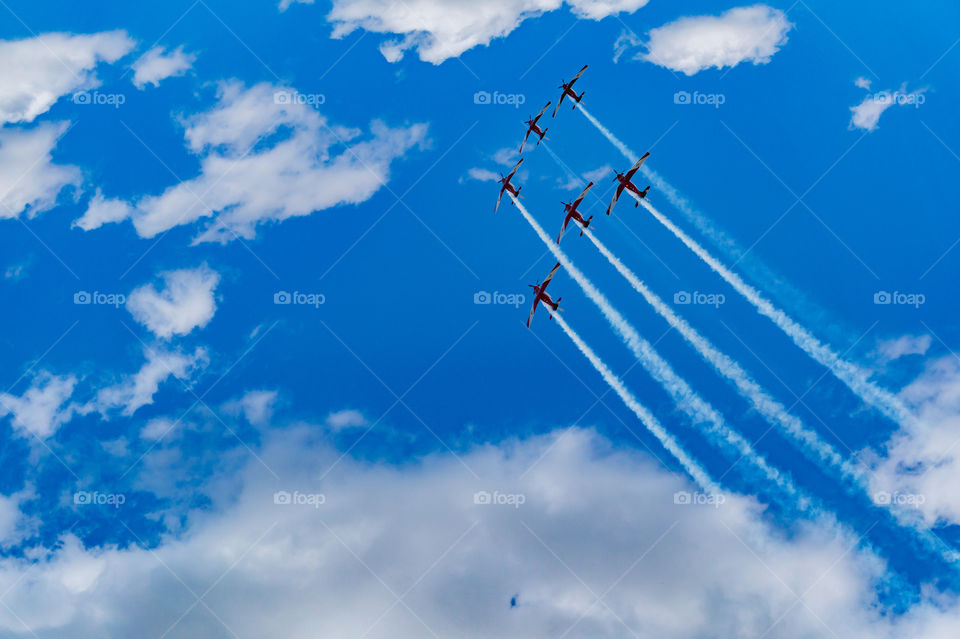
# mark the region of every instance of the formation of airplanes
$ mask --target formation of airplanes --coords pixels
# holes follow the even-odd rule
[[[640,199],[647,197],[650,187],[641,190],[633,183],[633,178],[650,155],[649,151],[624,173],[617,172],[613,180],[619,182],[612,200],[605,212],[609,216],[622,193],[627,190]],[[534,290],[533,303],[526,324],[528,329],[537,309],[541,303],[550,310],[549,319],[553,319],[553,314],[559,312],[560,297],[555,300],[545,291],[561,266],[558,261],[543,281],[529,286]],[[571,221],[575,222],[581,229],[580,236],[589,227],[593,216],[585,217],[578,209],[594,184],[592,180],[572,203],[563,202],[565,218],[555,243],[560,243]],[[562,82],[558,88],[562,89],[561,95],[554,108],[552,117],[556,117],[557,111],[567,96],[573,101],[573,110],[579,105],[585,92],[578,93],[572,88],[589,66],[585,65],[569,82]],[[547,128],[539,126],[539,121],[553,101],[549,101],[536,115],[525,122],[527,129],[520,146],[520,154],[532,133],[537,136],[536,147],[546,138]],[[498,210],[502,198],[505,192],[519,199],[521,187],[512,182],[523,161],[522,156],[506,177],[502,176],[498,181],[500,188],[494,212]]]

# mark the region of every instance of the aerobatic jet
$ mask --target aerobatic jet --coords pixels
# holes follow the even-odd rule
[[[575,102],[573,108],[575,109],[581,100],[585,92],[583,92],[578,96],[572,87],[577,80],[583,73],[587,69],[588,65],[584,65],[584,66],[569,83],[564,82],[559,86],[563,91],[553,113],[553,117],[555,117],[558,109],[565,97],[569,95]]]
[[[593,182],[590,182],[576,200],[572,204],[563,202],[566,214],[561,230],[555,243],[559,244],[571,219],[579,223],[582,228],[588,228],[593,215],[585,220],[577,209],[588,192],[593,185]],[[583,235],[582,229],[580,235]]]
[[[520,147],[520,153],[522,153],[523,148],[531,132],[536,133],[539,137],[537,143],[537,147],[545,137],[547,130],[546,128],[542,129],[538,126],[537,122],[551,104],[549,100],[548,102],[536,116],[526,122],[528,128]]]
[[[494,212],[496,213],[505,190],[507,191],[517,198],[521,197],[520,194],[521,187],[515,187],[511,184],[511,180],[524,160],[521,158],[511,172],[504,178],[501,173],[501,178],[498,182],[502,184],[498,197]]]
[[[625,188],[635,194],[640,198],[645,198],[650,188],[649,184],[642,192],[631,181],[634,175],[645,161],[651,155],[647,151],[631,168],[626,174],[616,173],[614,180],[621,182],[618,186],[611,202],[605,214],[610,215],[613,208]],[[639,201],[635,201],[634,207],[639,206]]]
[[[554,312],[559,311],[560,297],[554,302],[550,296],[546,293],[546,289],[549,284],[561,265],[559,261],[550,272],[542,284],[529,285],[534,291],[534,300],[526,325],[528,329],[538,306],[541,301]],[[552,313],[548,316],[552,320]]]

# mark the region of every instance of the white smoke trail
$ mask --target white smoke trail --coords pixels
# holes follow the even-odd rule
[[[860,398],[873,406],[890,419],[902,425],[913,423],[913,417],[902,403],[890,392],[869,381],[869,375],[853,364],[844,360],[781,310],[775,307],[754,288],[746,283],[736,274],[722,264],[669,220],[657,211],[645,200],[629,192],[660,222],[762,313],[769,318],[812,358],[828,368]],[[581,105],[577,108],[620,152],[633,163],[640,158]],[[679,207],[689,205],[671,186],[661,179],[656,188],[664,189],[669,200]],[[644,172],[652,179],[655,174]]]
[[[852,363],[843,359],[829,347],[820,341],[783,311],[777,308],[756,289],[745,282],[735,273],[721,263],[643,198],[639,198],[630,193],[666,228],[757,309],[759,313],[771,319],[795,344],[816,361],[829,369],[861,399],[876,408],[884,415],[898,424],[905,425],[912,423],[914,418],[902,403],[890,392],[869,381],[869,375]]]
[[[559,313],[554,313],[553,317],[578,348],[586,357],[607,383],[648,430],[674,457],[701,488],[711,494],[721,494],[721,490],[700,465],[696,463],[680,445],[663,427],[653,414],[636,399],[623,383],[564,320]]]
[[[710,433],[735,449],[740,456],[747,459],[761,470],[766,479],[773,482],[793,498],[799,498],[799,492],[789,477],[769,465],[764,457],[758,454],[747,440],[727,426],[721,415],[692,389],[633,327],[579,269],[572,262],[529,213],[516,197],[510,194],[514,204],[550,251],[587,295],[600,309],[609,322],[648,372],[665,388],[679,408],[688,414],[695,423],[704,423]],[[806,510],[811,506],[806,496],[797,500],[799,508]]]
[[[588,229],[584,229],[585,234],[602,254],[646,301],[722,376],[732,382],[740,394],[749,401],[757,412],[773,424],[778,426],[796,440],[804,450],[835,469],[848,478],[860,483],[863,472],[848,462],[828,443],[822,440],[815,431],[807,429],[800,419],[788,412],[787,408],[770,395],[735,361],[719,350],[654,293],[630,270]]]

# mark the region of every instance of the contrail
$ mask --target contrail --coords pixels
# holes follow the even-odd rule
[[[709,432],[734,448],[741,457],[748,459],[761,470],[766,478],[773,482],[797,501],[799,507],[804,510],[810,509],[809,498],[801,496],[789,477],[769,465],[764,457],[757,453],[749,442],[727,425],[720,414],[692,389],[633,327],[592,283],[572,262],[536,221],[516,197],[510,194],[514,203],[542,241],[586,294],[598,307],[636,357],[640,360],[646,370],[665,388],[679,408],[688,414],[695,424],[704,423]]]
[[[914,417],[893,394],[869,381],[867,374],[854,364],[843,359],[783,311],[777,308],[756,289],[745,282],[735,273],[721,263],[643,198],[636,199],[662,224],[757,309],[759,313],[771,319],[795,344],[816,361],[831,370],[836,377],[845,384],[859,397],[896,423],[906,425],[913,423]]]
[[[721,263],[644,199],[639,198],[630,192],[649,212],[739,293],[790,337],[794,343],[815,360],[826,367],[864,401],[873,406],[888,418],[902,425],[913,423],[914,417],[893,394],[869,381],[869,375],[852,363],[844,360],[783,311],[777,308],[756,289],[745,282],[739,276]],[[579,104],[578,109],[629,161],[635,162],[640,158]],[[660,178],[658,187],[665,189],[665,195],[679,207],[687,205],[686,201],[668,184]],[[655,174],[643,171],[652,180]]]
[[[646,301],[721,375],[733,383],[740,395],[750,402],[754,409],[771,423],[778,426],[800,444],[801,448],[835,469],[846,477],[859,483],[862,478],[862,471],[844,459],[831,445],[820,438],[815,431],[806,428],[800,419],[790,413],[787,408],[770,395],[734,360],[720,351],[652,291],[629,269],[588,229],[583,229],[584,233],[602,254]]]
[[[564,320],[559,313],[553,313],[554,319],[610,386],[647,429],[680,464],[701,488],[708,493],[716,495],[722,492],[700,465],[696,463],[680,445],[663,427],[653,414],[636,399],[623,383]]]

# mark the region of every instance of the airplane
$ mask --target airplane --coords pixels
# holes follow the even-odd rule
[[[541,130],[537,123],[540,118],[551,104],[549,100],[548,102],[538,114],[530,120],[526,121],[528,128],[520,147],[520,153],[522,153],[523,147],[527,140],[531,132],[536,133],[539,137],[537,143],[537,147],[545,137],[547,130],[546,128]]]
[[[625,188],[634,193],[640,198],[645,198],[650,188],[649,184],[642,192],[631,181],[634,175],[649,156],[651,152],[646,152],[631,168],[625,175],[618,173],[613,179],[620,182],[613,198],[606,212],[609,216],[613,208]],[[639,206],[639,201],[635,201],[634,207]]]
[[[502,184],[498,197],[494,212],[497,212],[501,199],[505,191],[507,191],[517,198],[521,197],[520,194],[521,187],[514,187],[510,181],[513,177],[522,163],[524,158],[521,158],[508,176],[503,177],[501,173],[501,178],[498,182]]]
[[[573,107],[575,110],[577,103],[578,105],[584,95],[584,91],[578,96],[572,88],[574,84],[581,75],[587,69],[588,65],[584,65],[584,66],[569,83],[563,82],[559,88],[564,89],[560,99],[555,107],[552,118],[556,116],[558,108],[563,101],[565,97],[569,95],[575,102]]]
[[[584,228],[588,228],[593,216],[592,215],[585,220],[577,209],[588,192],[594,183],[590,182],[576,200],[571,204],[562,202],[565,208],[566,216],[564,220],[563,225],[556,241],[559,244],[571,219],[575,220]],[[579,235],[583,236],[583,230]]]
[[[550,272],[542,284],[527,285],[534,289],[534,301],[526,325],[528,329],[540,301],[541,301],[554,312],[560,311],[559,306],[561,299],[559,296],[555,302],[546,292],[546,288],[562,264],[558,262]],[[552,313],[548,317],[552,319]]]

